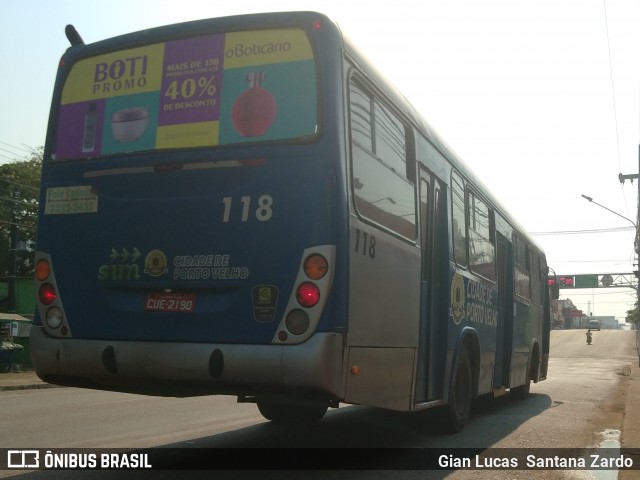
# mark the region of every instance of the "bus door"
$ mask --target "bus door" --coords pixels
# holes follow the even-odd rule
[[[421,281],[420,333],[416,388],[416,403],[442,398],[444,376],[438,373],[443,372],[446,352],[446,342],[441,340],[446,338],[448,311],[448,236],[446,208],[446,189],[444,183],[428,170],[421,168],[419,178],[421,246],[422,258]]]
[[[497,232],[497,274],[498,296],[498,308],[497,331],[494,379],[494,387],[507,386],[510,376],[513,329],[513,251],[511,242],[501,234]]]

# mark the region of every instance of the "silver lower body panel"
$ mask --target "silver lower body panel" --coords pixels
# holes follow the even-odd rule
[[[71,339],[55,338],[47,335],[42,328],[33,326],[31,333],[32,362],[39,377],[48,382],[64,385],[165,396],[185,396],[215,394],[249,396],[263,393],[280,393],[295,392],[316,395],[338,400],[342,398],[343,335],[333,333],[318,333],[302,344],[292,345],[253,345]]]

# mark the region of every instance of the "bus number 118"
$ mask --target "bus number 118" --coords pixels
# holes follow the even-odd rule
[[[257,207],[255,207],[255,215],[256,219],[263,222],[271,219],[273,215],[272,204],[273,206],[273,198],[269,195],[261,195],[257,201]],[[251,211],[252,197],[250,196],[242,196],[240,200],[242,207],[242,213],[240,219],[243,222],[247,222]],[[231,213],[233,202],[233,197],[224,197],[222,201],[224,205],[223,219],[223,223],[227,223],[231,221]]]
[[[361,252],[363,256],[368,256],[372,259],[374,259],[376,255],[376,240],[375,236],[371,235],[366,232],[356,228],[355,251],[357,253]]]

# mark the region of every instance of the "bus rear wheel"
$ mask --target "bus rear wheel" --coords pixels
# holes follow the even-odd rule
[[[288,424],[303,423],[317,423],[323,418],[328,408],[328,401],[317,399],[303,398],[294,396],[274,395],[265,395],[256,398],[257,407],[264,418],[275,423],[284,423]]]
[[[469,418],[473,394],[472,389],[473,384],[471,363],[467,349],[464,345],[462,345],[457,359],[451,392],[448,405],[448,414],[446,417],[446,430],[453,432],[458,432],[462,431]]]
[[[516,387],[510,389],[510,397],[514,400],[523,400],[527,399],[530,393],[530,389],[531,381],[529,378],[524,385]]]
[[[510,398],[514,400],[523,400],[527,399],[530,393],[531,380],[532,372],[527,372],[527,379],[525,384],[520,386],[516,387],[510,389]]]

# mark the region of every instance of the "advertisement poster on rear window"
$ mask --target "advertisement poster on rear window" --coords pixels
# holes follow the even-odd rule
[[[125,50],[80,60],[73,65],[62,90],[54,155],[56,160],[78,159],[149,150],[214,146],[258,141],[291,139],[315,134],[317,115],[316,75],[311,46],[303,31],[296,29],[279,29],[207,35]]]

